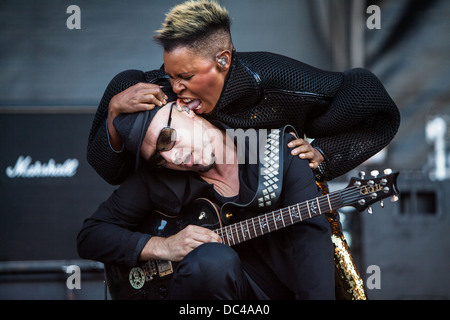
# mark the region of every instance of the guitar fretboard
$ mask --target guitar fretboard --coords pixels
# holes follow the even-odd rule
[[[263,235],[289,226],[317,216],[323,213],[337,209],[343,206],[342,195],[342,191],[338,191],[309,200],[261,215],[214,230],[221,238],[223,243],[232,246],[243,242]],[[348,188],[352,190],[357,188]]]

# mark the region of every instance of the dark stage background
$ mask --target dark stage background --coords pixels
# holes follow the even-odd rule
[[[114,189],[100,178],[86,162],[87,137],[96,107],[109,81],[118,73],[127,69],[152,70],[162,65],[162,50],[151,40],[154,30],[159,28],[167,11],[180,1],[155,0],[151,1],[137,0],[117,1],[1,0],[0,8],[0,299],[101,299],[105,297],[101,264],[79,259],[74,241],[82,223]],[[366,67],[378,76],[399,107],[402,117],[401,127],[396,137],[386,149],[353,172],[330,183],[331,190],[345,187],[349,178],[361,170],[383,169],[387,167],[400,171],[400,200],[394,204],[387,202],[384,210],[374,204],[374,214],[342,212],[343,224],[353,254],[363,278],[371,283],[367,288],[369,299],[450,299],[450,237],[449,233],[450,197],[450,40],[450,2],[445,0],[388,0],[384,1],[338,0],[221,0],[233,18],[232,35],[237,51],[270,51],[286,55],[322,69],[341,71],[355,67]],[[81,289],[69,289],[65,282],[71,274],[67,269],[71,264],[81,267]],[[77,5],[81,11],[80,29],[69,29],[66,23],[72,13],[65,10],[71,5]],[[373,287],[373,266],[379,268],[379,282]],[[380,8],[379,22],[375,11],[367,10],[371,4]]]

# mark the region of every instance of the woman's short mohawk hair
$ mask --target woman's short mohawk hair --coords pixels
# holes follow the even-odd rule
[[[213,0],[189,0],[172,8],[167,14],[161,29],[156,31],[157,35],[153,38],[160,43],[166,51],[170,51],[176,47],[182,45],[192,47],[200,47],[200,42],[204,45],[207,40],[218,41],[228,39],[228,43],[223,45],[231,45],[231,37],[230,33],[231,21],[228,11]],[[223,48],[223,50],[231,48]]]

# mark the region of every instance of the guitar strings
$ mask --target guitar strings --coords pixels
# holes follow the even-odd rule
[[[305,203],[293,205],[279,210],[260,215],[254,217],[217,230],[223,238],[223,236],[229,236],[225,239],[231,243],[236,244],[236,238],[238,243],[248,239],[246,239],[246,233],[249,233],[249,239],[262,235],[268,232],[278,229],[275,215],[281,220],[284,222],[284,226],[288,226],[301,221],[305,220],[309,217],[309,213],[306,213],[308,206],[305,201]],[[322,203],[327,197],[333,202],[340,199],[339,193],[337,192],[328,196],[323,196],[309,200],[308,201],[314,203],[319,200],[319,207],[322,200]],[[248,226],[249,222],[253,229],[255,236],[251,236]],[[241,227],[244,222],[247,226],[245,229]],[[329,207],[328,199],[326,200],[326,203]],[[267,229],[265,232],[264,230],[267,225]],[[240,233],[242,237],[238,237]],[[318,215],[316,212],[314,216]],[[257,226],[255,226],[255,220]],[[240,224],[240,229],[238,226]]]
[[[360,187],[352,186],[339,191],[333,192],[331,194],[325,195],[277,210],[250,218],[219,229],[215,230],[223,240],[227,240],[230,246],[262,235],[278,229],[281,227],[285,227],[319,215],[323,213],[321,208],[324,204],[329,208],[323,212],[329,212],[334,209],[330,207],[330,203],[337,204],[347,202],[353,202],[361,198]],[[311,209],[308,204],[314,205],[313,211],[314,215],[311,214]],[[277,220],[282,222],[283,226],[278,226]],[[253,237],[249,232],[253,229]],[[319,213],[314,211],[319,208]],[[318,202],[318,208],[314,206]]]
[[[359,191],[354,197],[348,197],[357,190],[360,188],[352,186],[354,187],[349,187],[339,192],[335,192],[325,195],[277,210],[235,223],[231,225],[220,228],[214,231],[222,238],[223,241],[227,240],[230,246],[259,236],[275,230],[279,228],[277,225],[277,218],[285,223],[283,226],[288,226],[293,224],[310,218],[310,210],[308,210],[308,203],[314,204],[318,202],[320,214],[314,212],[314,216],[316,216],[323,213],[321,209],[321,202],[324,202],[329,209],[323,212],[328,212],[333,210],[330,206],[328,200],[333,203],[337,201],[340,203],[344,197],[349,201],[359,198]],[[250,233],[250,227],[253,228],[254,237]],[[241,226],[244,222],[245,227]],[[267,229],[265,232],[264,230],[267,225]]]

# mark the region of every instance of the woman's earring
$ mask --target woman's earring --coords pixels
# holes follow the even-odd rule
[[[221,58],[223,59],[219,59],[218,62],[221,68],[224,68],[227,62],[225,58]]]
[[[223,68],[224,68],[228,60],[228,58],[226,57],[219,58],[219,56],[218,58],[219,54],[216,55],[216,60],[222,69]]]

